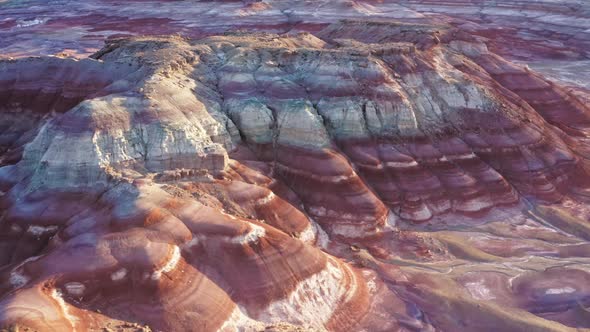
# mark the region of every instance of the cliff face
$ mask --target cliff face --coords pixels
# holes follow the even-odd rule
[[[523,66],[509,62],[475,32],[440,18],[436,24],[408,8],[402,14],[420,22],[394,22],[382,19],[358,20],[358,13],[370,9],[386,16],[403,4],[329,2],[323,13],[357,13],[311,33],[235,32],[201,38],[163,37],[110,38],[102,49],[83,60],[55,57],[19,58],[0,61],[0,326],[18,325],[41,331],[120,329],[124,330],[201,331],[326,330],[415,331],[527,330],[560,331],[589,326],[586,307],[590,300],[588,181],[588,130],[590,115],[584,90],[572,91]],[[417,10],[445,11],[455,3],[400,2]],[[283,2],[238,4],[244,10],[273,11]]]

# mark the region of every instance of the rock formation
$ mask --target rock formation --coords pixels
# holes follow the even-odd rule
[[[310,3],[295,4],[288,12],[286,2],[198,2],[176,17],[208,9],[202,17],[235,15],[237,22],[204,23],[190,36],[114,36],[87,59],[58,56],[22,57],[8,39],[6,56],[19,56],[0,61],[0,327],[48,331],[144,330],[163,331],[493,331],[564,331],[590,327],[590,274],[589,145],[590,109],[583,86],[573,90],[505,57],[523,57],[506,49],[509,34],[492,37],[485,14],[499,17],[545,11],[574,16],[548,0],[535,5],[514,1],[501,8],[472,10],[473,3],[413,1],[388,2],[334,1],[312,11]],[[117,21],[95,16],[114,5],[106,1],[91,17],[73,16],[62,20],[102,29]],[[156,29],[154,10],[138,11],[135,23],[119,29]],[[562,26],[582,42],[567,55],[575,59],[587,51],[587,35]],[[227,25],[256,31],[216,32]],[[7,13],[18,13],[22,8],[8,1]],[[583,25],[586,6],[580,3],[577,12]],[[27,28],[5,19],[6,29]],[[187,2],[163,2],[161,6],[179,6]],[[547,19],[535,16],[534,21],[544,27]],[[302,12],[319,13],[298,21]],[[40,25],[64,24],[51,18]],[[538,57],[554,56],[559,46]],[[466,10],[451,17],[449,8]],[[267,28],[257,21],[267,17]],[[465,21],[479,21],[477,28]]]

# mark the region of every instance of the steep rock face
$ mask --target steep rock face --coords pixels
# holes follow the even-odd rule
[[[524,82],[537,83],[554,107],[550,111],[539,101],[528,103],[525,85],[509,86],[509,80],[501,81],[511,72],[499,73],[498,67],[506,64],[503,60],[486,52],[485,46],[473,41],[452,40],[448,44],[436,45],[450,39],[453,32],[431,27],[375,22],[350,24],[345,22],[326,29],[321,35],[330,35],[338,42],[337,46],[283,51],[265,47],[263,40],[253,45],[238,44],[238,49],[219,70],[220,87],[229,116],[241,131],[242,137],[264,158],[272,158],[290,186],[305,199],[309,197],[308,212],[327,227],[334,227],[330,217],[344,222],[349,214],[371,204],[373,193],[404,219],[420,221],[448,211],[476,213],[500,204],[515,204],[518,196],[506,178],[524,194],[547,200],[560,199],[569,175],[581,169],[581,163],[549,122],[559,126],[559,109],[577,112],[582,119],[589,115],[587,107],[570,95],[521,69]],[[350,195],[356,191],[361,195],[341,207],[340,199],[330,200],[329,194],[345,192]],[[380,45],[360,43],[366,35],[376,39]],[[355,184],[357,171],[362,177],[367,190]],[[394,36],[395,40],[385,40],[373,32],[377,29],[384,36]],[[364,220],[363,215],[353,215],[351,219]],[[313,154],[305,157],[295,155],[302,152]],[[312,206],[319,201],[323,201],[323,207]],[[476,61],[484,63],[485,67],[476,65]],[[307,172],[307,179],[300,178]]]
[[[176,94],[175,87],[181,83],[171,76],[165,84],[158,83],[166,73],[167,68],[155,69],[153,64],[143,63],[141,57],[136,63],[116,61],[108,64],[92,60],[80,61],[63,60],[67,66],[76,66],[72,69],[64,67],[66,85],[54,92],[51,87],[60,77],[50,77],[50,81],[27,79],[28,66],[29,60],[15,60],[5,67],[5,72],[17,75],[18,79],[7,80],[7,105],[18,104],[9,113],[16,109],[33,110],[35,105],[21,105],[10,100],[35,101],[27,94],[35,94],[34,84],[38,84],[48,96],[38,95],[56,108],[62,104],[76,102],[67,114],[59,114],[39,129],[39,133],[25,150],[17,173],[20,178],[34,176],[30,183],[32,191],[39,187],[90,186],[107,181],[109,176],[117,176],[117,170],[124,168],[140,168],[155,173],[177,168],[220,170],[225,168],[227,157],[223,145],[232,143],[230,139],[222,134],[223,129],[187,87],[184,96]],[[76,96],[68,88],[68,83],[88,93],[84,86],[75,85],[75,81],[88,82],[91,74],[99,70],[102,76],[112,71],[117,79],[102,90],[87,96]],[[49,67],[41,70],[42,75],[51,71],[53,59],[49,59]],[[160,48],[155,42],[150,48],[157,53]],[[181,66],[173,60],[171,66]],[[155,58],[161,55],[151,54]],[[51,183],[53,179],[60,183]]]
[[[270,329],[281,326],[314,330],[479,330],[483,329],[564,331],[571,327],[588,327],[582,312],[588,302],[588,238],[586,130],[589,108],[569,91],[490,52],[479,39],[449,25],[350,20],[336,23],[316,34],[239,33],[195,39],[175,37],[144,37],[113,39],[90,59],[78,61],[50,57],[1,61],[3,112],[28,118],[29,124],[5,145],[23,150],[0,169],[0,325],[24,325],[37,330],[92,330],[104,327],[179,330],[225,331]],[[63,62],[63,76],[47,74]],[[5,127],[13,129],[13,116],[1,118]],[[97,76],[96,82],[79,88],[89,75]],[[33,102],[33,95],[48,101],[46,107]],[[40,79],[26,70],[32,61]]]

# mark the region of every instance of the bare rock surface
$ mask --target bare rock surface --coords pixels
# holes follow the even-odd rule
[[[582,331],[590,328],[590,262],[589,157],[590,96],[581,83],[567,86],[510,59],[533,61],[562,57],[580,62],[587,52],[586,2],[563,2],[545,1],[507,1],[493,7],[476,1],[357,1],[295,2],[84,1],[57,16],[50,5],[11,1],[0,2],[0,34],[4,59],[0,60],[0,327],[10,330],[58,331]],[[69,45],[76,57],[48,55]],[[566,39],[578,41],[575,47],[555,46]],[[539,36],[552,30],[554,44]],[[530,48],[518,42],[527,35]],[[100,50],[96,43],[110,35]],[[182,32],[185,36],[154,36]],[[506,25],[518,34],[501,31]],[[115,36],[121,33],[153,36]],[[533,22],[523,29],[523,19]]]

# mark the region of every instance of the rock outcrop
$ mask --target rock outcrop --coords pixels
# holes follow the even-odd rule
[[[450,330],[565,331],[588,327],[590,263],[588,132],[590,113],[584,90],[573,91],[497,54],[499,39],[488,43],[479,32],[456,23],[472,14],[465,12],[452,20],[422,16],[416,11],[444,11],[458,4],[407,0],[399,4],[337,1],[326,5],[324,16],[290,24],[314,31],[281,33],[243,31],[189,38],[177,36],[108,38],[104,47],[86,59],[46,56],[0,60],[0,326],[46,331],[143,330],[170,331],[335,331]],[[222,3],[218,7],[240,9],[239,22],[254,24],[252,11],[278,22],[292,15],[280,10],[285,2]],[[397,8],[405,22],[382,19]],[[380,15],[362,21],[357,16],[371,11]],[[327,25],[330,15],[348,18]],[[299,4],[292,10],[307,9],[310,4]],[[194,5],[215,8],[216,3]]]

